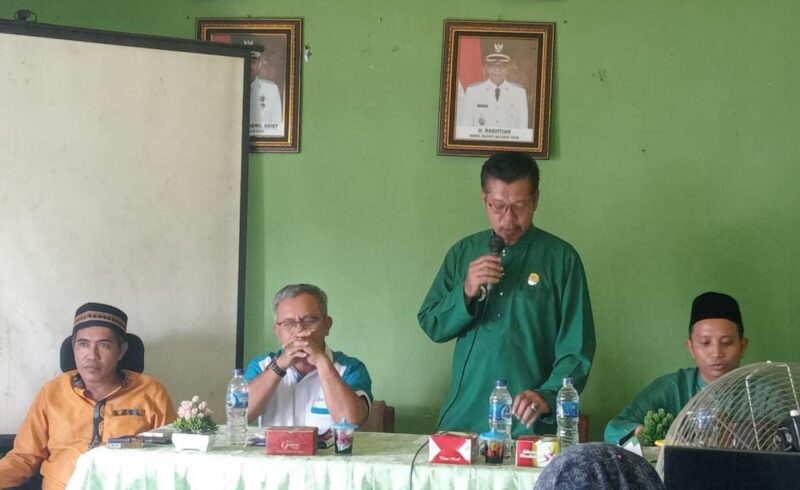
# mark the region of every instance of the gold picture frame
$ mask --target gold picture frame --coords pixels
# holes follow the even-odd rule
[[[498,151],[518,151],[543,159],[549,158],[549,146],[553,56],[555,24],[538,22],[498,22],[445,20],[443,34],[443,54],[440,97],[439,154],[485,156]]]
[[[300,152],[300,103],[301,81],[302,19],[296,18],[197,18],[197,38],[201,40],[254,46],[251,69],[250,124],[250,152]]]

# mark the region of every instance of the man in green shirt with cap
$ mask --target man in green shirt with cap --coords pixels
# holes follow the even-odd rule
[[[535,422],[535,433],[555,433],[555,397],[564,377],[571,377],[578,391],[584,387],[595,351],[595,334],[587,285],[580,257],[571,245],[545,231],[532,226],[532,218],[539,200],[539,170],[535,161],[522,153],[496,153],[486,161],[481,172],[481,195],[491,228],[460,240],[449,251],[418,313],[418,320],[425,333],[436,343],[456,339],[451,387],[441,411],[437,430],[487,431],[487,406],[496,379],[506,379],[513,398],[513,436],[529,431]]]
[[[737,368],[746,351],[748,340],[743,334],[743,323],[738,303],[730,295],[713,292],[706,292],[696,297],[693,301],[689,326],[689,337],[686,341],[686,346],[696,363],[696,367],[679,370],[656,379],[648,386],[625,408],[621,414],[610,421],[606,427],[604,435],[605,441],[609,443],[618,444],[632,435],[638,435],[644,428],[643,422],[647,411],[656,411],[662,408],[676,417],[689,400],[707,385],[729,371]]]

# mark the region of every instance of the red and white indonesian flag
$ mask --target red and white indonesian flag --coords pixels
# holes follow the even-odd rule
[[[213,42],[226,43],[231,43],[232,41],[231,35],[227,33],[212,33],[209,40]]]
[[[466,95],[466,89],[472,84],[480,81],[484,79],[483,68],[483,63],[480,44],[480,38],[476,37],[467,37],[463,36],[459,38],[457,68],[458,84],[456,96],[456,114],[457,126],[463,126],[462,116],[458,115],[458,108],[463,108],[462,101]]]
[[[467,87],[484,79],[482,57],[479,37],[467,37],[463,36],[459,38],[458,80],[459,82],[459,95],[463,95]]]

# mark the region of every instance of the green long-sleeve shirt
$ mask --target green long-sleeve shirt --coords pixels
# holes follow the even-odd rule
[[[624,410],[607,424],[604,434],[605,442],[617,444],[633,432],[638,425],[644,423],[644,418],[648,410],[656,411],[662,408],[666,411],[676,416],[692,397],[707,385],[700,374],[697,367],[685,369],[680,369],[676,372],[659,377],[638,394]]]
[[[579,256],[571,245],[545,231],[531,227],[515,244],[506,248],[502,256],[504,276],[491,290],[486,301],[465,305],[463,289],[469,262],[488,253],[491,229],[463,238],[450,249],[418,313],[419,324],[434,342],[445,342],[455,339],[451,387],[441,411],[439,429],[484,432],[488,426],[488,400],[496,379],[505,378],[513,397],[525,390],[537,390],[550,406],[551,414],[540,419],[533,429],[537,433],[554,433],[555,396],[565,377],[571,377],[579,392],[584,387],[595,351],[595,333],[584,270]],[[513,435],[532,432],[514,418]],[[528,284],[531,273],[538,274],[538,284]]]

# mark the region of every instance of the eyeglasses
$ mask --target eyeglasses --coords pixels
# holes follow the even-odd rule
[[[275,323],[286,330],[291,331],[298,329],[302,331],[306,330],[310,330],[316,327],[319,322],[320,322],[321,318],[316,316],[305,316],[298,320],[290,319],[286,319]]]
[[[491,201],[487,200],[486,205],[491,213],[502,216],[510,209],[515,216],[523,214],[529,211],[534,204],[530,201],[522,201],[511,204],[499,201]]]

